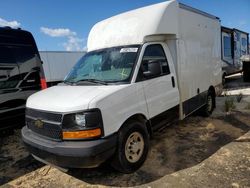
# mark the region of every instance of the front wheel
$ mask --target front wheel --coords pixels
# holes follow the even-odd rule
[[[112,163],[111,163],[114,168],[119,171],[123,173],[131,173],[135,171],[140,168],[146,159],[149,147],[149,135],[146,127],[144,123],[137,121],[130,121],[123,125],[123,126],[119,132],[118,135],[118,139],[117,150],[114,156]]]

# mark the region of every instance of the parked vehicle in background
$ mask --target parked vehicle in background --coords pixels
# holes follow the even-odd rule
[[[19,29],[14,29],[7,27],[3,27],[5,28],[0,28],[0,130],[6,129],[15,126],[24,125],[25,109],[26,99],[32,94],[38,91],[43,88],[46,88],[46,82],[44,78],[44,74],[39,54],[33,37],[30,32]]]
[[[72,68],[76,63],[86,52],[82,52],[74,51],[76,52],[60,51],[40,51],[39,53],[43,62],[43,67],[47,84],[49,87],[57,84],[63,81],[66,76],[70,71]]]
[[[222,68],[223,72],[222,75],[223,79],[223,83],[225,83],[225,77],[228,75],[240,72],[242,72],[242,69],[243,65],[241,60],[241,56],[249,54],[249,34],[243,31],[233,28],[233,29],[225,27],[221,27],[222,48],[222,56],[223,64]]]
[[[241,60],[243,64],[243,81],[246,82],[250,82],[250,55],[243,55],[241,58]]]
[[[91,29],[88,39],[88,52],[78,62],[67,76],[63,83],[32,95],[27,101],[26,125],[22,130],[22,138],[27,147],[35,158],[45,163],[49,163],[66,168],[96,167],[110,158],[114,168],[124,173],[131,173],[138,169],[146,159],[149,147],[149,137],[159,128],[179,119],[183,119],[199,109],[206,117],[211,114],[216,105],[215,96],[221,85],[221,31],[220,20],[214,16],[174,1],[168,1],[121,14],[99,22]]]

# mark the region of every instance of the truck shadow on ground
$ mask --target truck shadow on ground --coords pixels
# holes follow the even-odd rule
[[[198,164],[213,154],[223,146],[233,141],[245,133],[250,130],[249,124],[250,126],[249,114],[245,114],[241,112],[233,112],[231,115],[212,118],[205,118],[197,116],[190,117],[183,121],[160,130],[155,134],[151,141],[151,148],[147,159],[144,165],[136,172],[132,174],[122,174],[115,171],[107,164],[95,169],[78,169],[70,170],[68,174],[88,183],[110,186],[137,186],[157,180],[164,176],[180,170],[188,168]]]

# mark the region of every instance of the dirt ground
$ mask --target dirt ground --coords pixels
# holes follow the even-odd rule
[[[187,118],[183,121],[177,123],[160,130],[155,134],[151,141],[150,151],[147,159],[144,165],[136,172],[132,174],[122,174],[113,170],[109,165],[105,164],[98,168],[92,169],[75,169],[64,173],[52,167],[36,161],[28,154],[22,144],[20,137],[20,130],[16,130],[14,134],[9,136],[0,138],[0,184],[4,187],[71,187],[114,186],[118,187],[137,186],[142,186],[151,187],[146,183],[153,183],[153,187],[160,187],[165,184],[161,180],[167,177],[169,182],[179,180],[172,180],[171,177],[178,176],[178,172],[186,174],[185,177],[192,178],[190,172],[185,169],[194,168],[200,165],[218,151],[224,153],[228,152],[219,149],[228,144],[233,142],[240,137],[250,131],[250,111],[247,104],[250,103],[250,96],[244,95],[240,103],[236,102],[237,96],[231,96],[235,101],[235,109],[228,113],[224,111],[225,100],[228,97],[221,97],[217,98],[217,107],[212,116],[208,118],[204,118],[196,115]],[[239,183],[242,179],[242,184],[246,186],[250,186],[250,163],[241,163],[244,167],[242,171],[245,174],[244,178],[239,176]],[[246,157],[250,162],[250,150],[249,146],[231,146],[235,148],[236,154],[241,155],[236,151],[242,147],[246,148]],[[209,160],[207,165],[211,167],[219,165],[218,161],[223,159],[216,157]],[[222,187],[232,187],[225,181]],[[206,173],[202,169],[198,174]],[[198,178],[194,176],[193,182]],[[195,187],[200,187],[198,182]],[[200,184],[204,186],[210,184]],[[227,168],[227,165],[221,168]],[[215,172],[222,174],[224,172]],[[180,185],[182,188],[185,184]],[[245,181],[245,177],[249,177]]]
[[[15,130],[14,134],[10,136],[2,135],[0,139],[0,185],[7,182],[12,180],[18,177],[33,171],[34,170],[43,166],[43,164],[39,162],[36,161],[25,149],[22,143],[20,130]]]

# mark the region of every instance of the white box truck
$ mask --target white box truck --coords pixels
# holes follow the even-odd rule
[[[46,163],[51,163],[62,168],[76,168],[95,167],[109,159],[114,168],[124,173],[131,173],[138,169],[146,159],[149,147],[149,138],[156,129],[178,119],[182,119],[195,111],[200,110],[207,116],[211,114],[215,106],[216,89],[221,85],[221,59],[220,20],[214,16],[174,1],[168,1],[161,3],[130,11],[107,19],[96,24],[90,32],[88,39],[88,51],[67,76],[63,84],[46,89],[31,96],[27,101],[26,120],[26,125],[22,130],[22,138],[27,147],[35,158]]]

